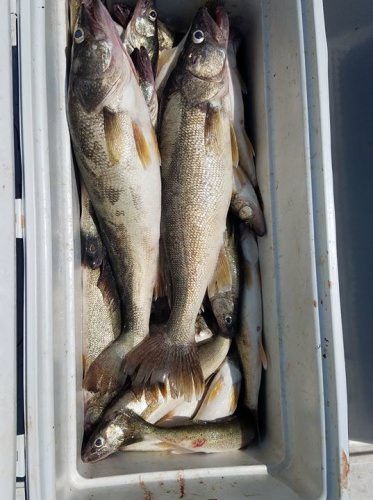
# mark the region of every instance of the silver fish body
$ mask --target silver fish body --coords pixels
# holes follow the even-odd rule
[[[159,133],[162,159],[162,236],[171,283],[172,300],[170,317],[161,334],[148,337],[126,356],[125,367],[135,384],[164,382],[168,380],[175,397],[184,395],[187,400],[194,394],[200,396],[204,389],[203,377],[194,340],[194,325],[208,284],[211,280],[222,244],[226,218],[232,191],[232,168],[229,118],[222,108],[223,96],[227,90],[226,79],[226,51],[228,27],[228,17],[223,9],[219,9],[216,22],[204,7],[197,14],[178,63],[168,82],[164,93]],[[196,35],[204,37],[202,44]]]
[[[85,0],[82,5],[74,37],[73,53],[68,90],[68,119],[73,146],[80,172],[86,186],[98,220],[101,235],[109,256],[117,284],[125,326],[120,336],[97,357],[86,374],[84,385],[86,391],[103,394],[117,391],[125,379],[121,366],[125,353],[147,334],[154,284],[156,279],[160,225],[161,192],[159,151],[145,101],[132,69],[132,64],[124,50],[111,17],[99,0]]]

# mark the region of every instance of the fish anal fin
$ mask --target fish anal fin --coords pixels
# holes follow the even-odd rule
[[[140,127],[136,122],[132,121],[133,134],[136,146],[137,152],[144,168],[150,167],[151,161],[151,156],[149,147],[148,142],[145,137],[143,132]]]

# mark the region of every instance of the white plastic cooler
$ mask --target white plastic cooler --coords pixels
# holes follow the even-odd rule
[[[269,362],[264,382],[264,405],[265,431],[261,445],[232,453],[213,455],[175,455],[148,453],[122,453],[96,464],[83,464],[80,459],[83,424],[83,401],[81,387],[81,300],[79,222],[78,200],[65,109],[66,81],[67,6],[62,0],[19,0],[22,120],[26,230],[26,362],[27,473],[28,491],[30,500],[146,499],[239,498],[291,499],[348,498],[348,448],[346,392],[335,235],[334,205],[330,147],[327,53],[321,0],[225,0],[231,18],[245,36],[246,75],[249,90],[250,114],[249,127],[254,133],[258,179],[264,203],[268,234],[259,241],[263,294],[265,344]],[[187,26],[201,1],[181,0],[176,2],[157,0],[159,16],[181,27]]]

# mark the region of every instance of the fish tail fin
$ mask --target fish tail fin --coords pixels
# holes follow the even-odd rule
[[[197,350],[195,343],[184,345],[178,345],[174,343],[162,332],[147,337],[126,356],[123,366],[124,372],[131,376],[133,385],[150,385],[169,382],[171,397],[174,398],[184,396],[186,401],[190,401],[195,393],[198,398],[202,396],[204,388],[204,380]]]

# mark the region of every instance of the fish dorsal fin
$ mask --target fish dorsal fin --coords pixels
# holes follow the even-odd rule
[[[132,121],[133,134],[135,142],[138,155],[144,168],[148,168],[151,163],[151,155],[148,142],[140,126],[134,121]]]
[[[263,368],[265,369],[263,370],[267,370],[268,364],[267,356],[264,349],[262,342],[260,340],[259,347],[259,353]]]
[[[230,122],[230,133],[231,143],[232,161],[233,167],[238,167],[239,159],[239,154],[236,136],[234,126],[232,122]]]
[[[233,283],[229,259],[226,251],[224,245],[223,245],[220,251],[216,268],[212,279],[208,287],[208,293],[209,299],[217,294],[228,291],[232,289]]]
[[[108,154],[112,165],[118,164],[123,153],[125,145],[123,139],[122,128],[123,130],[122,119],[122,112],[113,112],[106,108],[105,107],[103,111],[104,121],[104,130]]]

